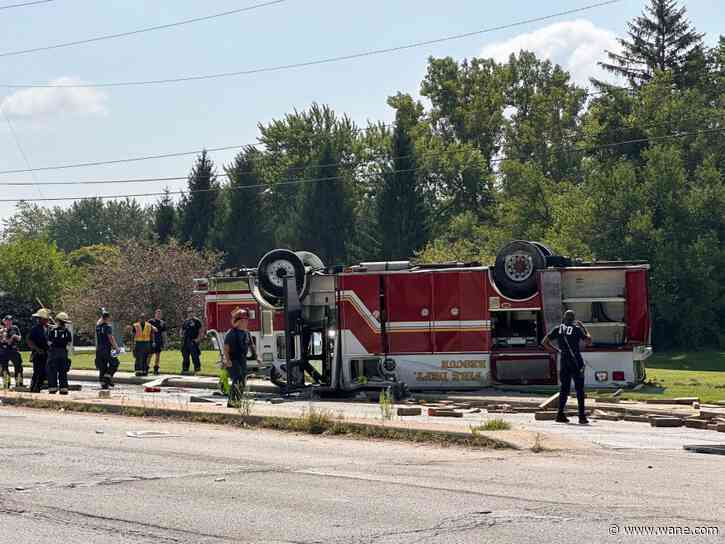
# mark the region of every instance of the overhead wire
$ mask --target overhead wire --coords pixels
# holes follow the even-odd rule
[[[120,82],[53,84],[34,84],[0,83],[0,87],[11,88],[95,88],[141,86],[165,84],[235,77],[282,71],[352,60],[397,52],[471,37],[553,19],[619,3],[624,0],[607,0],[576,8],[558,12],[543,16],[529,18],[510,23],[485,28],[474,31],[462,33],[390,47],[362,51],[355,53],[300,62],[267,67],[211,74],[183,76],[171,78]]]
[[[0,175],[18,174],[22,173],[46,171],[81,168],[88,167],[120,164],[144,161],[195,155],[204,151],[211,152],[217,152],[250,147],[258,147],[264,145],[263,142],[257,142],[224,146],[201,148],[193,150],[145,155],[118,159],[72,163],[31,168],[0,170]],[[392,123],[377,123],[372,126],[356,128],[351,130],[352,133],[366,132],[383,128],[392,128],[396,125]],[[599,96],[609,91],[595,91],[593,92],[587,92],[588,96]],[[618,88],[615,90],[627,90],[622,88]]]
[[[288,0],[271,0],[269,1],[245,7],[204,16],[192,18],[171,23],[157,25],[119,33],[104,35],[84,39],[25,49],[12,51],[0,52],[0,57],[8,57],[63,48],[96,42],[124,37],[186,25],[232,15],[282,3]]]
[[[24,7],[28,7],[51,2],[55,0],[34,0],[20,3],[5,5],[0,6],[0,10],[3,10]]]
[[[170,191],[77,197],[69,196],[57,197],[13,199],[0,199],[0,203],[17,202],[63,201],[80,200],[129,198],[136,198],[156,196],[161,196],[166,194],[177,195],[221,190],[222,186],[211,189],[183,191]],[[692,131],[687,131],[666,135],[634,139],[566,150],[561,150],[567,153],[576,153],[589,152],[625,145],[680,138],[697,135],[724,132],[724,127]],[[273,188],[282,186],[341,179],[350,179],[350,174],[339,176],[303,179],[295,179],[243,186],[226,187],[227,189],[236,190],[259,188]],[[109,180],[70,182],[39,182],[45,185],[95,184],[110,183],[131,183],[161,181],[168,181],[188,179],[188,175],[179,177],[151,178],[144,178],[128,180]],[[416,171],[422,168],[386,170],[390,173],[398,173]],[[34,185],[29,182],[7,182],[0,185]],[[503,157],[499,161],[512,160],[517,160],[517,158]],[[230,174],[215,174],[216,177],[230,177]],[[326,165],[314,165],[313,167],[321,168]],[[359,163],[364,164],[365,160]]]

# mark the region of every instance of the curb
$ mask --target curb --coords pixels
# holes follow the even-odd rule
[[[345,422],[333,422],[330,429],[315,430],[298,428],[300,417],[250,415],[244,416],[234,413],[195,412],[190,410],[123,405],[75,400],[57,400],[2,396],[2,403],[8,406],[14,406],[50,410],[62,409],[73,412],[88,413],[106,413],[131,417],[159,417],[196,423],[227,425],[312,434],[326,434],[334,436],[348,436],[367,439],[373,438],[420,443],[455,445],[470,447],[481,447],[489,449],[506,449],[519,450],[518,445],[499,439],[484,435],[475,436],[466,432],[435,430],[394,426],[377,423]]]

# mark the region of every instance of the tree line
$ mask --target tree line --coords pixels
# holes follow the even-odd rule
[[[725,110],[725,38],[708,48],[676,0],[651,0],[643,14],[630,22],[619,51],[610,53],[601,66],[619,78],[618,85],[596,80],[587,88],[575,83],[565,69],[524,50],[502,63],[489,59],[430,58],[419,92],[429,106],[402,92],[388,99],[394,122],[357,125],[347,116],[319,103],[259,126],[259,145],[242,148],[230,163],[218,165],[203,151],[191,166],[185,196],[176,200],[168,193],[148,209],[133,200],[105,201],[92,199],[50,209],[24,202],[4,224],[5,245],[24,240],[51,240],[61,258],[93,245],[114,246],[133,239],[161,245],[181,243],[206,254],[205,267],[254,265],[263,254],[276,246],[315,251],[327,264],[396,259],[490,261],[498,249],[509,239],[540,240],[564,255],[607,260],[647,260],[652,264],[651,295],[655,320],[654,341],[659,348],[725,345],[725,215],[725,138],[721,129]]]

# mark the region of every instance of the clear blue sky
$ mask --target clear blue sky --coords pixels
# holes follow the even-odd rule
[[[265,122],[315,101],[328,104],[363,125],[369,120],[391,120],[385,97],[400,91],[416,94],[430,55],[463,58],[486,53],[500,56],[523,44],[570,66],[579,78],[585,78],[602,48],[623,31],[627,20],[641,12],[644,0],[624,0],[618,4],[558,19],[432,46],[365,59],[275,73],[215,80],[143,87],[128,87],[94,90],[0,90],[20,142],[32,167],[99,160],[256,142],[258,122]],[[587,0],[562,0],[493,2],[486,0],[342,0],[288,0],[282,4],[199,23],[118,39],[19,56],[0,57],[0,83],[46,83],[59,80],[93,82],[153,79],[239,70],[305,61],[461,33],[592,4]],[[258,3],[253,0],[166,0],[58,0],[32,7],[0,10],[0,53],[113,33],[215,13]],[[187,175],[193,156],[118,165],[36,173],[36,180],[49,181]],[[3,188],[1,198],[109,194],[163,190],[165,182],[138,185],[49,188]],[[685,2],[694,25],[714,43],[724,23],[721,0],[692,0]],[[4,120],[0,118],[0,170],[26,167]],[[0,175],[0,182],[33,180],[29,174]],[[213,154],[218,164],[230,160],[233,151]],[[14,205],[0,204],[0,218],[12,213]],[[184,182],[168,183],[172,190],[184,188]],[[20,0],[0,0],[1,7]]]

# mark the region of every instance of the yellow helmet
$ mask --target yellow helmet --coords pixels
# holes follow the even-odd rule
[[[68,314],[64,312],[61,312],[56,315],[56,321],[67,323],[71,323]]]
[[[44,319],[50,319],[50,314],[49,310],[45,308],[40,308],[36,313],[32,314],[32,318],[33,317]]]

